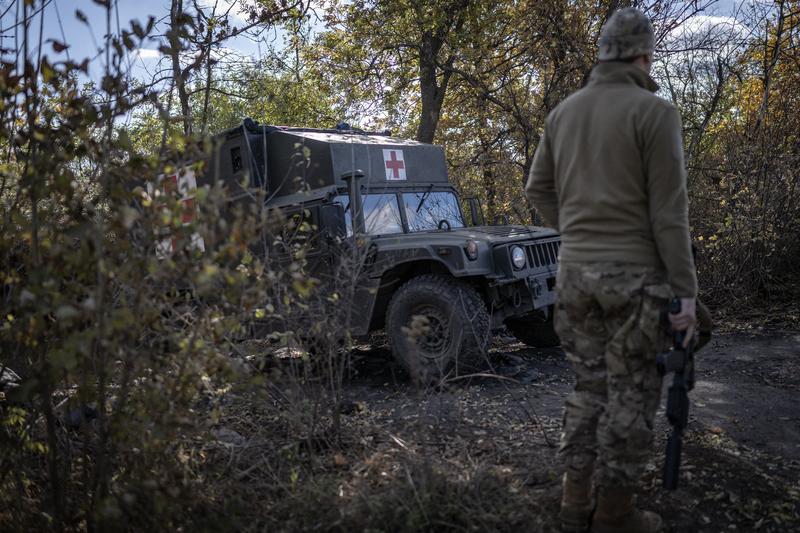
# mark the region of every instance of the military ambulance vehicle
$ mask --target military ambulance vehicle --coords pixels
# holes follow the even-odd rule
[[[560,238],[556,232],[542,227],[484,223],[480,205],[475,198],[467,200],[469,224],[456,189],[449,181],[443,147],[348,128],[345,124],[331,130],[267,126],[246,118],[241,125],[216,136],[216,155],[209,164],[217,178],[226,181],[234,192],[241,182],[264,189],[268,209],[280,209],[288,219],[300,215],[318,235],[316,248],[307,256],[316,277],[325,280],[325,271],[334,272],[335,255],[345,248],[326,245],[337,240],[345,245],[356,242],[365,253],[350,309],[352,335],[360,336],[384,329],[393,354],[417,382],[430,383],[448,373],[473,367],[477,359],[485,356],[493,331],[506,326],[520,341],[535,347],[550,347],[559,344],[551,323]],[[416,320],[421,332],[413,340],[407,337]]]

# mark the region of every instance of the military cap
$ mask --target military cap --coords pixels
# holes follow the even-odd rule
[[[635,8],[630,7],[615,11],[602,28],[598,43],[598,60],[604,61],[630,58],[654,52],[655,41],[653,28],[650,20],[644,13]]]

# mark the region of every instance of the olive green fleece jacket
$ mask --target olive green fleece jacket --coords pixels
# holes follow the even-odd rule
[[[679,114],[674,106],[653,94],[658,88],[650,76],[636,66],[628,63],[611,62],[598,64],[593,70],[587,86],[565,99],[547,117],[543,134],[535,154],[526,188],[527,198],[549,225],[559,229],[562,239],[561,260],[568,262],[614,261],[650,265],[665,270],[675,296],[688,298],[697,296],[697,282],[689,234],[686,176]]]

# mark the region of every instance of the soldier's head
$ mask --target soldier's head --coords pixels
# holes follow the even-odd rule
[[[615,11],[602,28],[598,42],[598,61],[603,62],[611,62],[616,61],[633,63],[649,73],[652,64],[655,41],[653,28],[650,20],[644,13],[635,8],[630,7]]]

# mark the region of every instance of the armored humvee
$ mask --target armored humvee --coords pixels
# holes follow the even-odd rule
[[[492,331],[506,326],[520,341],[539,348],[559,344],[551,323],[560,238],[556,232],[542,227],[484,223],[480,204],[473,198],[463,203],[470,215],[469,225],[458,194],[448,177],[443,147],[348,128],[345,124],[329,130],[260,125],[248,118],[241,125],[216,135],[216,154],[210,163],[215,176],[228,182],[233,191],[243,183],[264,189],[268,208],[280,209],[288,217],[301,212],[321,236],[318,242],[359,241],[360,248],[368,251],[351,306],[351,334],[358,336],[384,329],[393,354],[417,382],[432,382],[445,373],[470,366],[488,349]],[[330,247],[319,246],[316,271],[320,278],[331,264]],[[415,319],[419,332],[412,341],[409,337]]]

